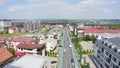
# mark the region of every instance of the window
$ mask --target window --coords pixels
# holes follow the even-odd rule
[[[114,57],[113,56],[113,61],[116,62],[116,58]]]
[[[101,51],[104,52],[104,49],[103,46]]]
[[[120,65],[120,60],[118,63],[119,67]]]
[[[111,56],[113,55],[109,54],[109,58],[113,57]]]
[[[102,44],[104,44],[104,41],[102,41]]]
[[[105,46],[107,46],[107,43],[105,43]]]
[[[33,50],[31,49],[27,49],[31,51]]]
[[[106,50],[105,54],[108,56],[108,52]]]
[[[109,45],[109,48],[112,48],[112,45]]]
[[[117,52],[117,48],[112,49],[115,51],[113,52]]]

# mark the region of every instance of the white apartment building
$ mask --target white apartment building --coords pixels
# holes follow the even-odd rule
[[[120,37],[114,37],[116,38],[111,38],[107,39],[97,40],[95,44],[95,54],[94,54],[96,58],[96,60],[99,64],[98,68],[120,68]]]
[[[12,26],[12,22],[9,20],[1,20],[0,23],[0,32],[5,31],[3,30],[8,29],[8,27]]]

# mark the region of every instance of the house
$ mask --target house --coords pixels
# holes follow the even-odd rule
[[[9,64],[4,67],[5,68],[48,68],[47,65],[46,61],[47,63],[47,59],[43,57],[36,55],[32,55],[28,54],[30,55],[24,55],[24,56]]]
[[[39,44],[46,43],[46,51],[54,51],[57,46],[57,40],[55,39],[46,39],[41,41],[40,40]]]
[[[8,33],[10,33],[11,34],[19,32],[18,31],[18,30],[17,26],[11,26],[10,28],[9,26]]]
[[[1,46],[8,45],[8,41],[9,42],[7,37],[0,36],[0,43],[3,45]]]
[[[0,42],[5,42],[9,39],[7,37],[0,36]]]
[[[113,38],[105,39],[97,40],[94,47],[95,51],[95,55],[94,53],[95,57],[95,61],[98,63],[95,65],[98,65],[98,68],[120,68],[120,37],[115,37]]]
[[[26,54],[32,54],[45,55],[45,53],[46,47],[44,43],[42,44],[26,44],[22,43],[18,45],[17,48],[17,52],[22,52]]]
[[[9,46],[10,48],[14,48],[15,51],[17,46],[18,45],[21,43],[25,43],[28,44],[33,42],[33,39],[29,38],[21,38],[15,37],[17,38],[12,38],[10,41],[10,45]]]
[[[11,61],[12,60],[12,56],[14,56],[6,49],[8,48],[3,48],[5,47],[1,48],[0,49],[0,68],[1,68]]]
[[[4,47],[4,46],[3,42],[0,42],[0,48],[3,47]]]

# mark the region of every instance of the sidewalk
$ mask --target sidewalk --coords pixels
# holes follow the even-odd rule
[[[97,68],[93,61],[92,60],[88,55],[84,55],[82,56],[86,58],[86,63],[87,61],[90,65],[90,68]],[[82,60],[82,65],[84,62],[84,60]]]
[[[57,58],[53,57],[46,57],[47,59],[47,68],[56,68],[57,66],[58,61]],[[51,61],[57,61],[57,63],[55,63],[51,64]]]

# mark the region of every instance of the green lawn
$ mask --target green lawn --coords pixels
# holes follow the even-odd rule
[[[11,37],[17,36],[21,36],[27,34],[33,34],[31,33],[27,33],[29,32],[24,33],[18,32],[20,33],[8,34],[0,34],[0,36]]]

